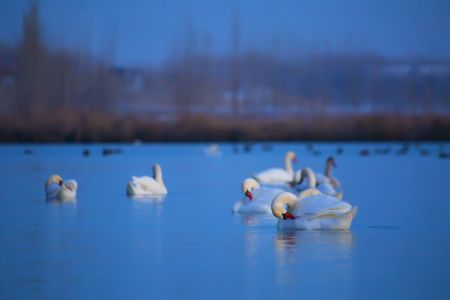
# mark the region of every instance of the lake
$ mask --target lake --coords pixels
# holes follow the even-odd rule
[[[0,299],[163,299],[264,299],[450,299],[450,198],[447,185],[450,177],[450,159],[438,158],[439,144],[411,144],[406,154],[398,153],[403,144],[315,144],[316,154],[308,150],[307,144],[275,144],[268,145],[254,144],[250,152],[234,152],[232,144],[219,144],[223,156],[211,157],[204,154],[206,144],[78,145],[0,145]],[[301,231],[277,231],[275,218],[270,215],[232,215],[231,209],[234,202],[242,199],[241,180],[268,167],[283,166],[284,155],[289,149],[299,154],[295,169],[308,166],[322,172],[327,155],[335,155],[338,167],[333,173],[343,184],[345,201],[358,206],[358,213],[349,232]],[[151,165],[156,162],[162,165],[163,177],[169,192],[163,201],[134,200],[126,197],[126,184],[132,175],[151,175]],[[78,180],[77,203],[46,203],[44,189],[45,178],[54,173]],[[102,156],[103,147],[121,148],[122,154]],[[390,149],[387,155],[375,154],[375,149]],[[369,149],[369,156],[360,156],[362,149]],[[82,154],[83,149],[89,149],[91,154],[85,158]],[[420,155],[423,149],[429,150],[429,155]],[[342,148],[342,155],[335,154],[338,147]]]

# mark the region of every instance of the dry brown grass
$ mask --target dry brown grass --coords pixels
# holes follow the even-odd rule
[[[317,140],[354,140],[358,141],[379,140],[450,140],[450,117],[431,115],[423,116],[385,115],[356,116],[352,117],[328,116],[310,118],[304,117],[269,120],[242,117],[238,118],[221,118],[204,115],[198,115],[182,118],[175,122],[159,122],[140,117],[131,116],[121,117],[103,113],[89,112],[78,112],[63,110],[50,115],[18,116],[0,116],[0,142],[130,142],[134,140],[171,142],[182,141],[255,141],[259,140],[282,141]]]

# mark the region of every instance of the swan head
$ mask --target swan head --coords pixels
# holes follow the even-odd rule
[[[253,199],[252,191],[260,187],[259,183],[254,179],[252,178],[246,178],[242,183],[241,187],[242,191],[245,195],[250,201]]]
[[[326,164],[335,168],[337,167],[337,165],[334,157],[331,156],[327,158],[326,163]]]
[[[297,157],[295,153],[296,152],[290,151],[289,150],[286,154],[286,159],[290,161],[294,161],[292,162],[297,163]]]
[[[78,186],[76,181],[74,180],[68,180],[64,182],[64,186],[69,190],[73,192],[75,192],[77,190],[77,186]]]
[[[273,215],[279,219],[286,220],[290,219],[294,219],[296,218],[292,213],[295,208],[298,198],[293,194],[288,192],[284,192],[276,197],[273,201],[271,207],[271,208]]]
[[[53,184],[57,184],[61,186],[62,186],[64,182],[61,176],[56,174],[54,175],[49,176],[46,182],[46,187]]]
[[[308,178],[309,182],[309,186],[310,188],[315,187],[317,182],[316,179],[315,175],[311,168],[307,167],[296,172],[294,179],[296,184],[299,185],[303,182],[305,178]]]
[[[153,173],[155,174],[161,172],[161,166],[158,164],[154,164],[152,167]]]

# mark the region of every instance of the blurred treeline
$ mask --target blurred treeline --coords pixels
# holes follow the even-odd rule
[[[450,139],[450,61],[426,58],[389,59],[372,53],[339,53],[325,50],[303,52],[297,49],[281,48],[276,42],[267,50],[242,50],[240,19],[235,15],[230,22],[230,48],[226,55],[213,55],[209,38],[200,39],[194,28],[188,26],[185,35],[174,47],[168,58],[157,67],[117,67],[109,56],[95,57],[86,52],[72,49],[53,49],[47,46],[39,17],[39,6],[35,1],[23,18],[23,29],[20,42],[14,46],[0,44],[0,141],[127,141],[136,139],[151,140],[210,140],[277,139],[286,140],[309,139],[378,139]]]

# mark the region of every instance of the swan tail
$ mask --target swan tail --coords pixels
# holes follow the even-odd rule
[[[356,216],[358,208],[357,210],[357,206],[353,206],[349,213],[352,217],[352,219]]]

